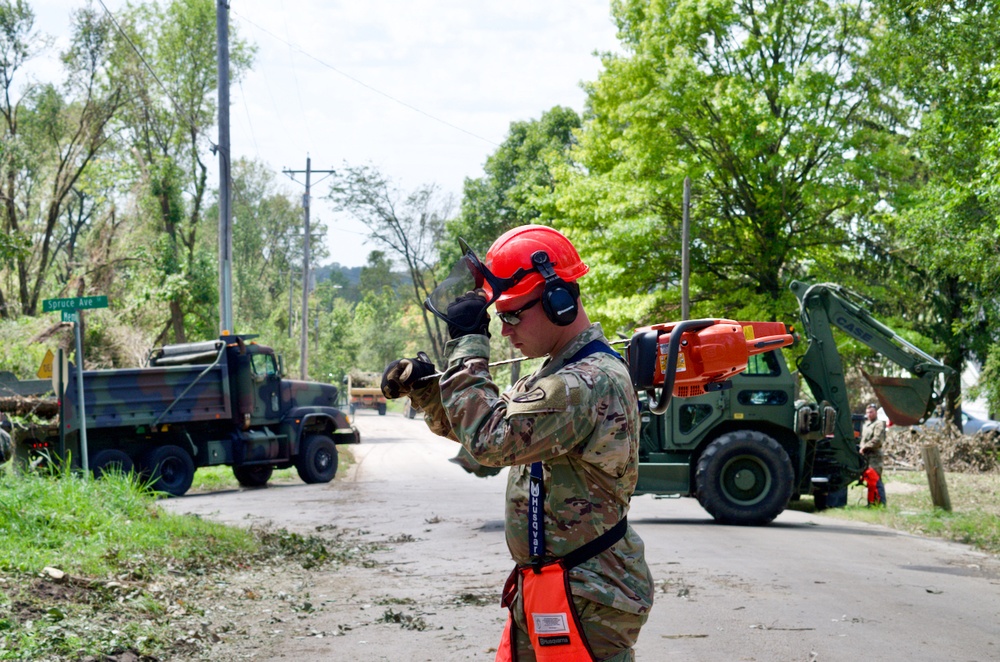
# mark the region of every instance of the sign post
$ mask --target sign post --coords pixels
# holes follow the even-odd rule
[[[60,311],[62,315],[62,321],[74,322],[77,369],[77,391],[79,406],[79,424],[81,463],[85,477],[89,472],[89,465],[86,430],[85,405],[83,382],[83,365],[82,342],[78,311],[83,309],[104,308],[108,307],[108,297],[103,296],[79,297],[43,300],[43,312],[51,312]],[[60,430],[64,427],[60,420]]]

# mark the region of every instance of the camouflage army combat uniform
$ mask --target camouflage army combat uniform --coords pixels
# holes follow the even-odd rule
[[[506,498],[505,532],[507,544],[515,562],[521,566],[530,563],[527,512],[530,463],[543,462],[545,494],[544,523],[546,557],[561,557],[607,531],[626,516],[636,483],[639,420],[637,400],[624,363],[608,353],[594,353],[570,364],[566,362],[593,339],[604,339],[600,326],[594,323],[532,374],[501,395],[488,370],[489,341],[485,335],[466,335],[448,343],[449,363],[439,382],[412,391],[411,397],[425,412],[425,419],[434,433],[459,441],[479,463],[489,466],[510,466]],[[641,538],[629,527],[624,537],[607,550],[570,571],[570,590],[595,656],[600,659],[631,660],[633,644],[653,602],[653,588]],[[518,660],[534,660],[520,607],[516,609]]]
[[[866,420],[863,424],[860,439],[859,450],[867,458],[869,466],[881,476],[884,468],[883,446],[886,438],[886,426],[884,421],[876,419],[874,420]]]

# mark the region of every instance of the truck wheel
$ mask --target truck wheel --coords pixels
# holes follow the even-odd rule
[[[330,482],[336,474],[338,462],[337,449],[332,439],[323,435],[314,435],[306,438],[302,444],[295,465],[299,476],[306,484],[325,483]]]
[[[793,488],[794,473],[788,454],[773,438],[757,431],[739,430],[721,436],[709,445],[699,459],[696,471],[697,497],[703,508],[721,523],[743,525],[760,525],[769,523],[787,507]]]
[[[152,449],[145,458],[143,463],[150,476],[150,485],[151,489],[169,494],[173,496],[181,496],[187,492],[193,481],[195,467],[189,454],[182,448],[172,445],[166,445]]]
[[[387,404],[385,403],[378,403],[377,408],[378,414],[383,417],[386,413],[387,409]]]
[[[129,474],[133,472],[134,468],[134,463],[126,452],[116,449],[105,449],[98,452],[91,457],[88,462],[89,468],[95,478],[100,478],[105,475],[111,473]]]
[[[261,487],[266,485],[273,473],[273,467],[269,465],[251,465],[247,466],[232,466],[233,473],[240,485],[244,487]]]

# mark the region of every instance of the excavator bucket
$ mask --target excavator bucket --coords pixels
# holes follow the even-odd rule
[[[932,383],[920,378],[897,378],[874,376],[862,370],[863,375],[872,387],[880,404],[891,422],[895,425],[902,425],[906,426],[920,423],[927,413],[927,409],[932,393]]]

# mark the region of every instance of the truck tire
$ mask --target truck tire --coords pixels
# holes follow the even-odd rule
[[[324,435],[314,435],[306,438],[302,444],[295,464],[298,475],[306,484],[327,483],[334,479],[337,469],[338,459],[336,446],[332,439]]]
[[[387,408],[387,404],[385,403],[378,403],[377,408],[378,413],[381,417],[382,416],[386,415]]]
[[[793,490],[794,472],[788,454],[773,438],[760,432],[748,430],[738,430],[723,435],[710,443],[699,459],[696,472],[697,497],[703,508],[721,523],[741,525],[761,525],[769,523],[786,508]]]
[[[265,486],[271,477],[274,469],[271,465],[245,465],[241,466],[233,466],[232,471],[239,484],[244,487],[260,487]]]
[[[134,472],[134,463],[128,454],[123,451],[116,449],[104,449],[93,455],[89,460],[88,465],[90,470],[95,478],[100,478],[105,475],[111,473],[128,474]]]
[[[174,496],[181,496],[187,492],[193,481],[195,468],[190,455],[183,449],[174,445],[165,445],[153,449],[144,457],[143,465],[149,476],[151,489]]]

